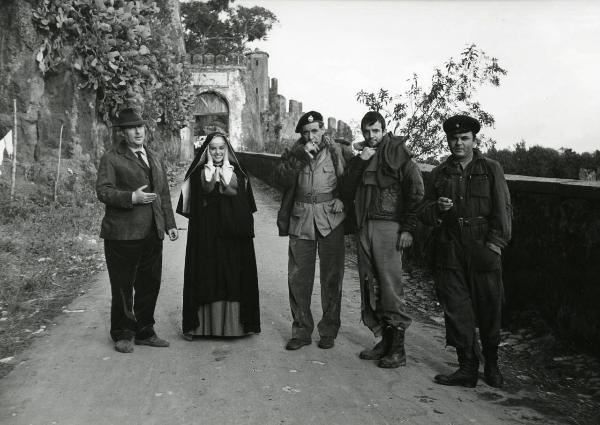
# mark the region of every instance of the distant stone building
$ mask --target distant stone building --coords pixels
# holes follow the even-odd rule
[[[278,82],[274,77],[269,85],[268,62],[269,54],[257,50],[246,54],[229,56],[205,54],[187,56],[187,65],[192,75],[192,84],[196,97],[195,105],[188,119],[188,126],[181,131],[181,159],[187,160],[193,156],[194,143],[201,143],[205,135],[214,130],[222,130],[230,135],[231,142],[236,150],[247,151],[264,151],[266,145],[273,146],[297,139],[298,135],[294,132],[297,121],[302,113],[302,103],[291,99],[287,108],[286,98],[278,93]],[[330,117],[327,122],[329,132],[333,137],[351,140],[352,132],[347,124]]]

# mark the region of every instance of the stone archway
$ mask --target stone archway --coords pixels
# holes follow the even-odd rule
[[[197,97],[193,112],[192,129],[192,138],[196,144],[202,140],[209,133],[215,131],[221,131],[229,134],[229,106],[225,98],[221,95],[215,92],[204,92]]]

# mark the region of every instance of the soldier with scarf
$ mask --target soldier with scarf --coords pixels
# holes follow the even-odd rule
[[[402,251],[411,247],[417,221],[417,208],[424,192],[422,176],[416,163],[412,160],[403,138],[385,134],[385,120],[378,112],[370,111],[362,118],[361,127],[365,141],[355,144],[355,148],[362,152],[349,163],[343,199],[354,200],[357,231],[357,249],[361,296],[361,312],[362,320],[376,336],[382,335],[382,340],[372,349],[363,350],[358,357],[365,360],[378,360],[377,366],[384,368],[396,368],[406,364],[404,344],[405,332],[412,320],[405,310],[402,277]]]
[[[317,327],[320,335],[319,347],[325,349],[332,348],[340,326],[340,312],[345,250],[343,221],[345,217],[343,204],[338,195],[339,180],[344,172],[344,160],[340,146],[326,135],[322,115],[312,110],[301,117],[295,130],[302,135],[292,147],[284,152],[275,171],[275,180],[285,188],[277,222],[280,236],[289,236],[288,282],[290,305],[293,319],[292,336],[285,348],[289,350],[296,350],[311,343],[314,323],[310,307],[315,275],[316,254],[319,253],[321,293],[323,316]]]

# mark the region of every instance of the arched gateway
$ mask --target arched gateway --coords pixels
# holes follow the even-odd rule
[[[200,94],[197,98],[193,112],[194,119],[192,123],[192,129],[193,139],[196,144],[199,141],[209,133],[215,131],[222,131],[229,134],[229,108],[225,98],[215,92],[206,92]]]

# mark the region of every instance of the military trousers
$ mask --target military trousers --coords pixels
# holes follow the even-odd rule
[[[361,317],[366,326],[377,336],[381,335],[384,328],[390,326],[401,329],[407,329],[413,320],[406,311],[404,296],[404,286],[402,278],[402,252],[396,248],[398,237],[399,224],[395,221],[383,220],[368,220],[362,228],[357,232],[357,247],[358,265],[361,293]]]
[[[163,242],[153,232],[149,237],[139,240],[104,240],[105,255],[111,288],[111,322],[110,335],[114,341],[136,338],[145,339],[155,335],[153,327],[155,323],[154,312],[161,283]]]
[[[317,253],[319,257],[322,316],[317,328],[321,337],[336,337],[340,326],[340,320],[342,285],[344,273],[345,250],[343,225],[339,225],[326,236],[322,236],[317,232],[316,240],[306,240],[290,236],[288,255],[288,285],[290,306],[293,320],[292,327],[292,337],[307,341],[311,341],[314,328],[314,322],[311,310],[311,298],[314,286],[316,257]]]
[[[489,350],[493,351],[498,347],[500,340],[501,314],[504,297],[501,268],[501,260],[500,256],[485,246],[485,242],[471,240],[464,243],[455,240],[444,244],[444,248],[451,251],[451,256],[454,260],[443,266],[437,265],[434,277],[438,299],[444,311],[446,330],[446,341],[448,345],[461,349],[469,350],[475,347],[476,328],[478,328],[484,353]]]

